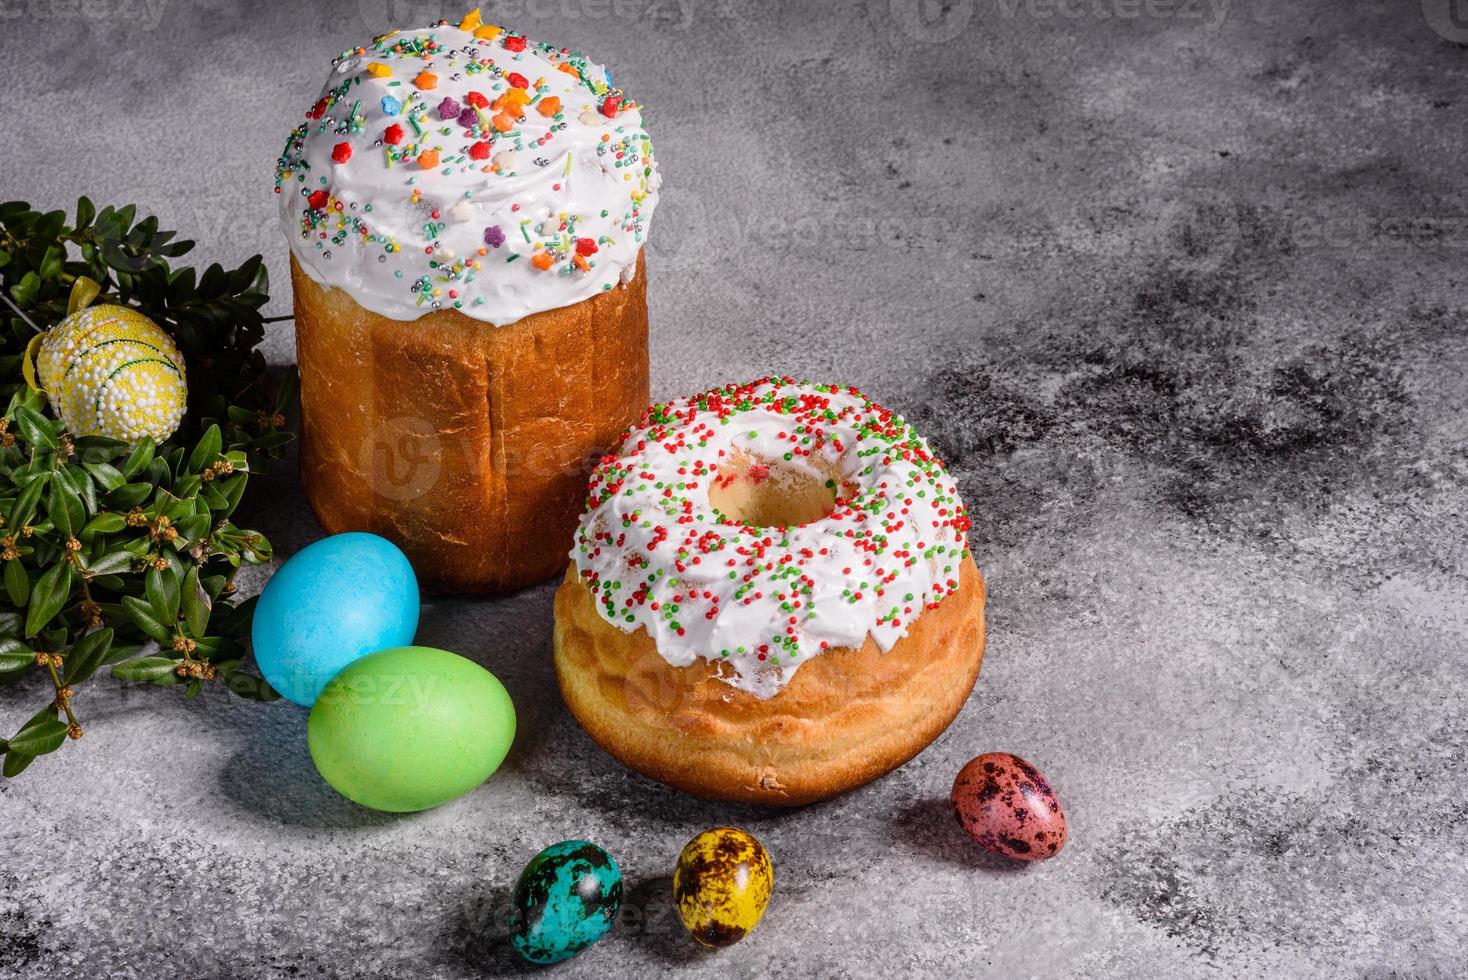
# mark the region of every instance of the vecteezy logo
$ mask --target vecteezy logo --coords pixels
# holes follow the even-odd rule
[[[974,0],[872,0],[871,12],[874,21],[883,28],[890,22],[904,35],[915,41],[930,43],[942,43],[957,37],[969,26],[974,14]]]
[[[1432,30],[1444,39],[1459,44],[1468,44],[1468,0],[1421,0],[1422,13],[1425,21]]]
[[[659,234],[649,236],[648,249],[659,273],[685,271],[710,262],[714,255],[725,243],[714,235],[709,213],[701,196],[675,188],[660,190],[655,218]]]
[[[1212,188],[1195,187],[1179,190],[1174,196],[1163,198],[1149,215],[1150,230],[1145,229],[1138,242],[1174,268],[1197,273],[1213,271],[1233,258],[1239,247],[1243,233],[1238,202],[1226,192]]]
[[[423,418],[398,417],[377,425],[363,439],[359,452],[359,469],[367,478],[371,491],[384,498],[395,501],[415,500],[430,492],[436,485],[442,470],[442,445],[437,430]]]

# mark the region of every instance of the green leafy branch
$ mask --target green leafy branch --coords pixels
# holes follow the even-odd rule
[[[74,436],[49,415],[45,398],[24,384],[20,360],[34,330],[24,317],[7,315],[0,333],[0,397],[9,399],[0,430],[0,684],[40,671],[49,683],[48,703],[0,745],[7,778],[83,733],[75,704],[76,688],[104,668],[119,679],[183,688],[187,699],[212,681],[245,698],[268,701],[279,697],[263,679],[243,668],[253,603],[235,597],[234,577],[241,566],[270,560],[272,549],[263,535],[232,523],[252,470],[292,439],[283,419],[297,389],[293,369],[274,393],[264,391],[263,324],[259,311],[269,297],[266,273],[258,255],[230,272],[215,264],[198,277],[192,268],[172,269],[167,262],[192,248],[148,217],[136,222],[134,206],[98,211],[82,197],[72,226],[60,210],[42,214],[21,203],[0,203],[0,286],[42,330],[64,318],[72,283],[82,275],[101,283],[105,301],[136,307],[173,336],[188,363],[189,411],[182,428],[163,445]]]

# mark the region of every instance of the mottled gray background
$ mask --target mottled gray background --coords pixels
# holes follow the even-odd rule
[[[550,587],[491,602],[429,602],[420,641],[469,654],[503,678],[521,710],[521,735],[503,771],[464,801],[415,817],[379,816],[337,798],[311,768],[301,710],[92,682],[76,701],[88,735],[0,788],[0,972],[10,976],[472,975],[521,972],[497,925],[519,867],[545,843],[580,835],[609,847],[635,887],[619,932],[556,975],[1151,977],[1458,977],[1468,954],[1465,500],[1468,2],[1455,26],[1448,3],[1159,0],[873,0],[868,5],[675,0],[530,0],[489,7],[488,18],[594,53],[644,102],[667,183],[651,244],[654,392],[664,396],[772,370],[855,383],[918,421],[952,463],[975,519],[974,549],[991,585],[989,658],[972,700],[953,727],[909,767],[842,800],[785,813],[698,802],[627,773],[589,742],[559,703],[549,660]],[[84,191],[100,202],[135,201],[200,241],[198,257],[232,263],[265,252],[281,313],[291,308],[271,191],[274,157],[293,117],[316,94],[332,55],[382,29],[461,13],[437,2],[235,3],[218,0],[0,0],[4,195],[59,208]],[[1059,860],[1031,868],[1001,867],[960,836],[945,799],[958,766],[989,749],[1022,753],[1049,774],[1070,814],[1072,841]],[[724,821],[752,829],[775,855],[777,894],[751,939],[715,956],[695,950],[670,915],[668,874],[685,839]],[[287,554],[318,535],[287,465],[268,478],[248,516]],[[11,728],[39,693],[0,688],[0,719]],[[275,363],[292,357],[288,323],[268,345]]]

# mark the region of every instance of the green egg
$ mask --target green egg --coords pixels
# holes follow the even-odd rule
[[[515,710],[507,691],[494,675],[468,659],[440,649],[410,646],[381,650],[354,661],[328,683],[309,714],[308,743],[313,760],[324,779],[341,794],[366,807],[391,812],[418,811],[440,805],[473,790],[497,770],[510,748],[516,728]]]

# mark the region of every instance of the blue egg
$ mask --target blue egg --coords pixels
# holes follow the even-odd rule
[[[265,679],[288,700],[310,707],[328,682],[347,665],[373,651],[412,644],[419,618],[420,602],[416,576],[405,555],[394,544],[372,533],[351,532],[320,539],[289,558],[266,584],[254,612],[252,636],[255,657]]]
[[[571,840],[552,845],[539,853],[527,864],[517,883],[513,899],[515,918],[511,942],[518,953],[531,963],[548,964],[568,959],[592,945],[610,930],[621,906],[623,885],[620,869],[607,851],[585,840]]]

